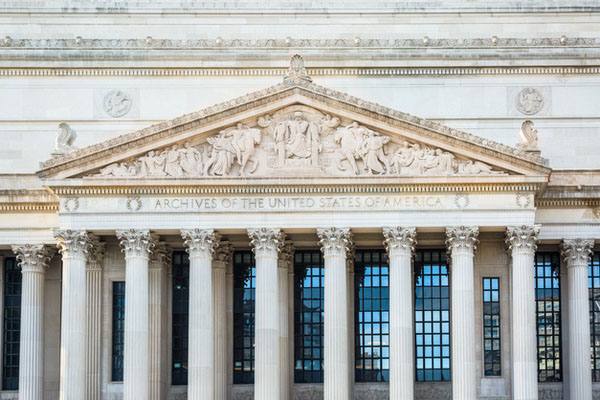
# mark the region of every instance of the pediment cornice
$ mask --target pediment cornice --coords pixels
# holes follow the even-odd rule
[[[504,166],[514,167],[514,173],[534,175],[548,175],[551,170],[547,165],[547,161],[534,152],[528,152],[486,139],[425,119],[408,114],[331,89],[313,83],[310,79],[296,77],[292,80],[288,77],[283,83],[258,91],[164,122],[127,134],[54,158],[42,163],[38,175],[45,179],[63,179],[82,175],[87,169],[91,170],[110,163],[115,161],[115,154],[141,155],[154,145],[161,147],[180,142],[189,138],[186,133],[199,130],[206,126],[216,126],[222,120],[224,126],[231,124],[231,119],[238,115],[246,117],[254,112],[256,116],[269,112],[269,107],[275,105],[280,108],[286,106],[308,104],[313,107],[328,110],[388,126],[392,128],[410,132],[413,136],[426,143],[430,141],[440,146],[463,150],[473,158],[481,158],[496,160]]]

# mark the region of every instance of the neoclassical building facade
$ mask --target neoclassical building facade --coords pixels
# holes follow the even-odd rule
[[[389,399],[600,400],[600,197],[600,59],[599,7],[588,2],[498,2],[480,0],[444,6],[433,2],[314,3],[309,6],[278,1],[268,6],[243,1],[236,4],[55,1],[39,4],[3,3],[0,24],[6,33],[0,45],[0,233],[1,399],[43,400],[220,400]]]

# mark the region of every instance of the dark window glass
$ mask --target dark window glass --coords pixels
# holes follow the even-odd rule
[[[18,390],[19,370],[19,356],[21,305],[22,274],[15,258],[6,258],[4,262],[4,282],[3,289],[4,293],[3,304],[3,343],[2,390]]]
[[[188,359],[189,293],[188,289],[189,283],[189,261],[188,254],[183,251],[173,252],[173,284],[172,329],[172,385],[187,385],[188,377],[187,361]]]
[[[112,323],[112,374],[111,381],[123,381],[124,334],[125,314],[125,282],[113,282]]]
[[[250,251],[234,252],[234,309],[233,313],[234,323],[233,351],[234,373],[233,383],[238,384],[250,384],[254,383],[254,370],[255,350],[254,346],[255,318],[255,304],[256,272],[254,254]]]
[[[355,257],[355,353],[355,382],[389,382],[389,277],[387,256],[384,250],[375,251],[357,251]]]
[[[500,301],[499,278],[483,278],[483,329],[484,351],[484,372],[485,376],[501,376],[501,353],[500,330]]]
[[[590,301],[590,323],[591,341],[592,371],[593,381],[597,382],[600,381],[600,254],[594,254],[590,262],[588,269],[588,281]]]
[[[295,283],[294,288],[294,357],[295,361],[294,378],[296,383],[323,383],[323,323],[324,301],[324,272],[323,261],[320,251],[296,251],[294,258]]]
[[[450,354],[450,308],[449,277],[446,256],[446,250],[418,250],[415,255],[414,269],[415,277],[415,332],[416,354],[416,381],[449,381],[451,377]]]
[[[537,253],[535,257],[535,285],[537,328],[538,375],[538,382],[562,382],[561,355],[561,323],[560,300],[560,261],[558,253]]]

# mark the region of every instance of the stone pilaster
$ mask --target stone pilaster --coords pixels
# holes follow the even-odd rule
[[[87,257],[89,249],[92,245],[90,238],[85,231],[56,230],[52,233],[57,238],[59,250],[62,255],[62,270],[61,329],[61,343],[60,347],[61,361],[60,391],[59,400],[78,400],[86,397],[86,349],[87,343],[86,332],[87,328],[86,309],[86,295],[87,291],[86,272]]]
[[[413,313],[412,260],[416,244],[416,230],[413,226],[408,228],[394,227],[383,227],[384,245],[388,253],[389,263],[389,307],[390,329],[389,341],[390,351],[390,399],[414,399],[414,373],[415,373],[413,340],[414,336]]]
[[[452,390],[454,399],[469,400],[476,400],[476,370],[475,345],[474,270],[473,261],[477,243],[479,231],[477,227],[447,227],[446,232],[447,237],[446,244],[451,257],[451,314],[452,322],[451,326],[452,342]]]
[[[233,337],[234,321],[233,314],[234,305],[233,307],[234,289],[234,281],[233,260],[226,265],[226,314],[227,332],[230,332],[227,337],[227,399],[232,399],[233,381],[233,370],[234,366],[233,359]]]
[[[172,250],[163,242],[157,242],[150,260],[149,267],[149,285],[148,283],[149,308],[149,400],[161,400],[166,398],[166,374],[168,373],[167,362],[167,272],[172,260]]]
[[[294,289],[295,285],[294,270],[294,259],[293,257],[291,263],[288,269],[288,304],[287,302],[288,310],[288,359],[290,363],[290,373],[288,379],[288,394],[290,400],[294,398],[294,332]]]
[[[511,310],[512,314],[511,325],[511,335],[513,364],[512,369],[513,400],[538,400],[537,350],[535,302],[534,258],[537,247],[537,237],[540,228],[536,226],[509,226],[506,232],[506,242],[512,257],[512,268],[511,291],[512,295]]]
[[[317,229],[317,234],[320,240],[321,249],[324,255],[325,272],[324,325],[324,400],[350,400],[349,370],[350,362],[348,339],[348,316],[347,253],[352,247],[352,234],[348,228],[331,228],[329,229]]]
[[[21,313],[19,384],[19,400],[38,400],[43,398],[44,366],[43,348],[44,342],[44,285],[45,273],[53,254],[51,250],[43,244],[26,244],[12,247],[21,268],[22,276]]]
[[[228,387],[228,364],[227,355],[228,351],[227,310],[227,267],[232,263],[233,247],[227,242],[221,241],[215,253],[213,264],[213,296],[215,348],[215,400],[226,400]]]
[[[285,235],[278,229],[259,228],[247,230],[255,256],[256,262],[256,297],[255,320],[255,400],[268,400],[275,399],[280,396],[279,347],[278,272],[278,255],[284,243]]]
[[[355,341],[354,318],[354,277],[355,257],[356,251],[354,243],[349,242],[346,257],[346,269],[347,301],[347,313],[348,335],[348,354],[349,358],[348,363],[348,387],[349,399],[354,399],[355,369]]]
[[[87,367],[86,376],[86,400],[101,400],[101,377],[102,317],[102,265],[106,244],[91,236],[92,245],[89,250],[86,269],[87,301],[87,350],[86,355],[87,359],[86,363]]]
[[[120,242],[122,250],[125,254],[126,274],[124,350],[124,365],[123,400],[137,400],[149,398],[149,298],[148,292],[149,285],[149,257],[153,253],[157,239],[151,235],[149,230],[132,230],[117,231],[116,235]]]
[[[564,239],[561,245],[561,252],[568,269],[568,292],[569,348],[568,367],[570,375],[569,400],[592,400],[592,385],[590,347],[590,332],[589,319],[590,321],[588,278],[588,264],[595,243],[593,239]]]
[[[280,346],[279,353],[280,379],[280,400],[288,400],[290,393],[290,376],[292,363],[290,359],[289,344],[289,321],[290,317],[288,304],[289,298],[288,271],[293,268],[293,261],[294,247],[291,243],[287,242],[283,247],[280,254],[278,273],[278,287],[279,333],[279,342]]]
[[[193,229],[180,231],[190,258],[189,293],[188,384],[188,399],[213,399],[215,391],[215,370],[214,366],[215,352],[212,268],[213,255],[219,242],[219,235],[212,230]]]

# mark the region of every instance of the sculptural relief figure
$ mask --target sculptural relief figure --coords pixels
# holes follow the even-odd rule
[[[144,176],[153,175],[159,176],[164,175],[165,171],[166,153],[159,154],[155,151],[150,151],[145,155],[139,158],[141,165],[140,175]]]
[[[216,135],[207,139],[212,146],[211,155],[204,168],[204,174],[221,176],[230,174],[233,165],[236,159],[239,166],[239,175],[245,174],[246,165],[251,164],[248,173],[253,173],[256,169],[259,163],[254,159],[255,151],[255,146],[261,142],[262,132],[258,129],[245,127],[240,124],[234,129],[228,129],[220,132]]]
[[[379,133],[368,129],[363,144],[362,152],[364,155],[364,161],[368,174],[382,174],[390,172],[390,166],[384,150],[384,145],[390,141],[390,137],[380,135]]]
[[[360,129],[357,122],[353,122],[349,125],[344,127],[337,128],[334,138],[336,142],[340,144],[340,153],[337,159],[337,168],[345,172],[346,168],[342,162],[347,161],[350,165],[353,171],[356,175],[360,174],[356,160],[362,159],[364,163],[364,145],[363,130]]]
[[[75,131],[68,124],[63,122],[58,125],[59,130],[56,135],[55,144],[55,151],[51,154],[56,155],[61,155],[77,149],[74,145],[77,135]]]
[[[202,148],[199,149],[192,146],[190,142],[186,142],[183,148],[179,149],[181,153],[181,167],[185,175],[195,176],[197,175],[201,175],[203,170],[202,153]]]
[[[500,171],[493,171],[491,167],[484,163],[477,161],[470,160],[466,160],[466,161],[459,163],[457,168],[459,174],[474,174],[472,175],[481,174],[496,174],[503,173]]]
[[[119,163],[114,163],[107,166],[101,169],[98,176],[110,176],[123,177],[136,176],[138,173],[137,168],[133,165],[129,165],[123,162]]]
[[[219,134],[213,137],[209,137],[207,140],[212,147],[210,157],[204,167],[204,175],[213,174],[211,175],[223,176],[229,174],[234,158],[234,150],[231,144],[232,138],[223,134]]]
[[[170,176],[177,177],[183,176],[184,172],[182,166],[182,154],[179,149],[179,146],[175,145],[170,148],[164,152],[166,157],[165,166],[165,170],[166,174]]]

